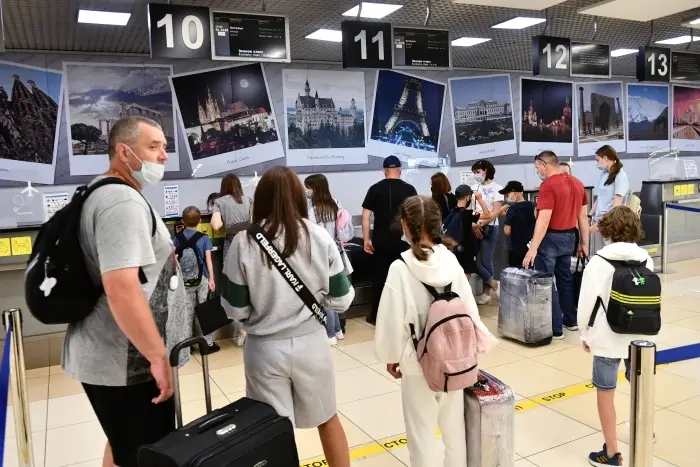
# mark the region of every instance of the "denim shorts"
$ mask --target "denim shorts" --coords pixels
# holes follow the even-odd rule
[[[621,359],[619,358],[611,358],[595,356],[593,358],[592,383],[598,390],[614,390],[616,387]],[[625,377],[629,382],[629,367],[630,363],[629,359],[624,359],[625,363]]]

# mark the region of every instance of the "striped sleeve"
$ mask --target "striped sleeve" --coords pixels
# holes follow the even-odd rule
[[[221,292],[221,302],[229,317],[239,323],[247,320],[251,313],[252,309],[250,298],[250,292],[247,283],[245,265],[237,259],[240,258],[241,238],[234,238],[231,244],[223,266],[223,272],[220,286]]]
[[[345,272],[344,264],[337,246],[334,242],[329,242],[329,252],[328,256],[329,260],[329,292],[325,299],[325,306],[329,309],[341,313],[345,312],[350,306],[355,297],[355,292]]]

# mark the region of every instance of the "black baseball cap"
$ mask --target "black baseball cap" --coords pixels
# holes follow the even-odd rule
[[[509,181],[505,187],[501,190],[500,189],[499,194],[506,195],[513,192],[524,192],[524,189],[523,184],[517,181]]]
[[[393,155],[385,158],[383,162],[383,167],[384,169],[395,168],[401,168],[401,162],[399,158]]]
[[[473,191],[470,186],[466,185],[461,185],[456,188],[455,193],[454,193],[456,198],[464,198],[473,194]]]

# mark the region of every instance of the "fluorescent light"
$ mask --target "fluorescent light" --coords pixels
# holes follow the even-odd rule
[[[307,39],[311,39],[328,41],[333,42],[342,42],[342,32],[338,30],[323,29],[319,29],[306,36]]]
[[[617,57],[638,53],[638,49],[634,49],[620,48],[621,49],[617,49],[610,52],[611,57]]]
[[[380,19],[403,7],[403,5],[399,5],[368,2],[362,2],[362,8],[360,16],[364,18]],[[358,12],[359,5],[358,5],[343,13],[343,16],[351,16],[356,17]]]
[[[468,47],[480,44],[492,40],[489,38],[484,38],[464,37],[456,39],[451,42],[452,46],[461,47]]]
[[[687,35],[683,35],[685,36],[680,36],[673,38],[657,41],[654,43],[659,44],[676,45],[681,44],[685,44],[691,42],[691,37],[691,36]],[[694,37],[692,40],[696,41],[700,40],[700,37]]]
[[[128,23],[131,13],[116,12],[102,11],[79,9],[78,14],[78,23],[84,23],[106,25],[124,26]]]
[[[700,18],[696,18],[698,19],[695,19],[689,22],[689,24],[693,25],[700,24]]]
[[[523,29],[541,23],[546,22],[546,18],[519,17],[516,17],[506,21],[492,26],[492,28],[505,29]]]

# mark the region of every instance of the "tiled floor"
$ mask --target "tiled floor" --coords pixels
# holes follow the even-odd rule
[[[347,337],[333,352],[336,373],[338,406],[354,456],[353,467],[399,467],[410,464],[407,449],[398,439],[405,431],[401,408],[400,382],[392,379],[373,355],[373,328],[357,318],[348,322]],[[61,373],[60,367],[30,370],[28,383],[33,435],[35,465],[49,467],[71,466],[99,467],[105,438],[80,385]],[[594,392],[579,389],[578,394],[555,402],[525,403],[529,409],[516,413],[516,467],[574,467],[587,465],[587,453],[601,448],[603,440],[597,415]],[[591,357],[580,349],[578,334],[567,332],[566,339],[541,348],[528,348],[505,340],[480,362],[481,366],[510,385],[521,399],[531,399],[572,386],[579,387],[590,379]],[[700,428],[700,358],[660,368],[656,376],[655,429],[657,440],[654,449],[656,467],[669,466],[690,467],[699,465],[695,445]],[[700,259],[671,265],[674,272],[663,277],[663,328],[658,338],[659,349],[700,342]],[[242,353],[228,342],[222,342],[222,351],[210,359],[214,407],[219,407],[244,396],[245,386]],[[189,421],[204,413],[201,364],[194,360],[181,370],[185,420]],[[629,385],[621,382],[616,399],[619,426],[618,435],[623,456],[628,453]],[[301,459],[312,460],[322,456],[322,448],[315,430],[298,430],[297,443]],[[12,413],[8,416],[5,466],[17,466]],[[496,331],[497,304],[480,309],[485,322]],[[310,462],[301,462],[308,465],[322,465]]]

